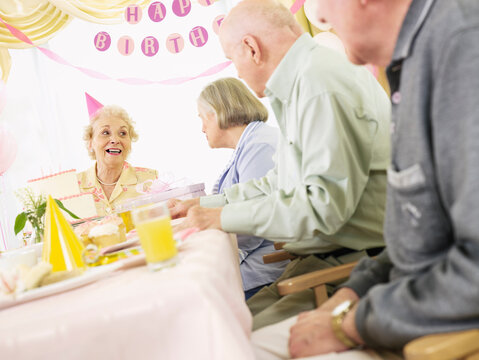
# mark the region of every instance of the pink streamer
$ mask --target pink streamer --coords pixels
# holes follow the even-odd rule
[[[2,222],[4,222],[2,220],[7,218],[5,212],[6,214],[5,206],[3,209],[3,214],[0,214],[0,216],[3,216],[3,219],[1,217],[0,220],[0,233],[2,237],[2,241],[5,252],[7,250],[7,246],[6,242],[7,232],[4,228],[3,230]],[[4,176],[0,175],[0,195],[5,194],[6,190],[6,188],[3,177]],[[8,221],[6,221],[6,226],[8,226]]]
[[[301,8],[304,4],[306,0],[296,0],[294,4],[291,6],[290,11],[294,14],[301,9]]]
[[[5,83],[1,80],[0,81],[0,115],[6,103],[6,87]]]
[[[56,53],[48,49],[39,46],[35,46],[33,43],[24,33],[7,23],[0,17],[0,22],[3,23],[13,36],[22,41],[36,47],[46,56],[52,60],[60,64],[74,68],[90,77],[103,80],[114,80],[131,85],[149,85],[153,84],[172,85],[178,85],[195,79],[212,75],[217,73],[223,70],[227,67],[231,65],[231,61],[224,62],[213,66],[197,76],[187,77],[182,77],[156,81],[138,78],[113,78],[109,76],[92,69],[85,68],[78,66],[72,64]]]

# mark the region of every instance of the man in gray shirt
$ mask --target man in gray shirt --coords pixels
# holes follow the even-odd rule
[[[479,103],[477,96],[479,85],[479,4],[478,0],[317,0],[319,20],[330,22],[345,43],[349,58],[357,64],[369,62],[388,67],[387,72],[391,89],[392,109],[392,161],[388,176],[388,189],[385,234],[387,250],[376,259],[365,259],[359,263],[349,280],[333,297],[320,308],[258,331],[252,335],[259,358],[275,358],[267,355],[272,350],[280,357],[300,357],[342,351],[360,344],[375,348],[399,350],[410,340],[428,334],[477,328],[479,324],[479,199]],[[268,342],[269,336],[282,326],[286,331],[282,341],[276,333],[274,348]],[[346,359],[353,359],[353,351],[344,354]],[[278,355],[282,348],[287,353]]]

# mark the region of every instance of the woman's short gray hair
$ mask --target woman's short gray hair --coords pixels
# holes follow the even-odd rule
[[[236,126],[246,125],[254,121],[267,121],[268,117],[268,112],[266,108],[248,89],[242,82],[234,78],[223,78],[215,81],[206,86],[200,94],[198,101],[207,105],[216,112],[219,129],[225,129]]]
[[[91,119],[89,125],[86,126],[84,130],[83,139],[85,141],[87,149],[88,150],[91,141],[93,137],[93,123],[101,118],[117,118],[122,120],[126,123],[128,128],[128,132],[132,142],[137,141],[138,135],[134,128],[134,122],[127,112],[122,107],[115,105],[107,105],[100,109]],[[87,151],[91,159],[96,160],[95,152]]]

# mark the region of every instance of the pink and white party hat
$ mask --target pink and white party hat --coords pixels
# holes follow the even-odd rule
[[[87,93],[85,91],[86,100],[90,121],[94,116],[100,109],[104,107],[104,105],[102,104]]]

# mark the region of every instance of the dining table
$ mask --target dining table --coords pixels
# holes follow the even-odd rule
[[[84,283],[80,286],[54,292],[0,309],[0,359],[76,359],[80,360],[107,359],[156,359],[246,360],[255,359],[250,341],[252,317],[245,302],[238,262],[238,251],[235,237],[218,230],[206,230],[192,234],[178,246],[177,265],[154,272],[149,271],[144,263],[136,264],[126,262],[111,266],[93,281]]]

